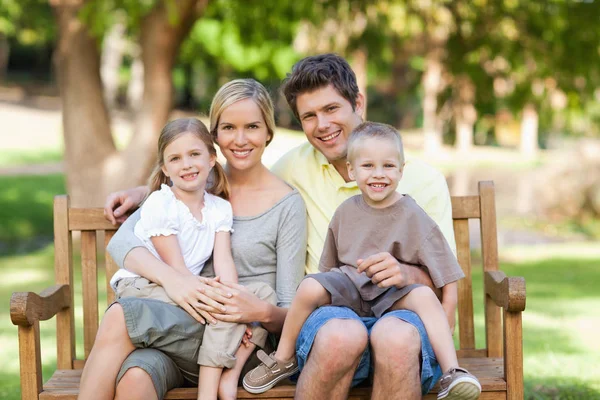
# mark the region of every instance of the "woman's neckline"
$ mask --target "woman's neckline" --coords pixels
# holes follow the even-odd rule
[[[290,186],[293,190],[283,196],[273,205],[262,212],[254,215],[248,216],[241,216],[233,215],[233,219],[239,221],[247,221],[259,218],[263,216],[271,211],[282,203],[288,198],[298,193],[297,189]]]

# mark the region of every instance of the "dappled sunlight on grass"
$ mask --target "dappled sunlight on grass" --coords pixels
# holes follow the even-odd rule
[[[53,230],[52,207],[53,196],[66,193],[64,175],[49,175],[47,176],[18,176],[12,177],[0,176],[0,185],[3,189],[0,193],[0,221],[0,238],[2,253],[14,252],[17,242],[31,240],[41,236],[51,237]]]

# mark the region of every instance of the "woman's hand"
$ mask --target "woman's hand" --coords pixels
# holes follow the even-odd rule
[[[243,323],[261,322],[264,306],[264,301],[259,298],[242,285],[236,283],[226,282],[220,282],[218,277],[205,283],[218,292],[213,292],[207,291],[205,294],[226,307],[221,311],[215,311],[211,313],[215,319],[226,322]]]
[[[178,274],[173,274],[163,283],[163,287],[171,299],[199,322],[203,324],[207,321],[213,324],[217,322],[213,314],[225,312],[224,302],[228,297],[220,290],[211,286],[208,284],[212,279],[201,277],[191,277]]]

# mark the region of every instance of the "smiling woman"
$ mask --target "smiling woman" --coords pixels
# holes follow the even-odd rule
[[[267,343],[266,336],[254,327],[278,334],[281,330],[288,306],[303,275],[306,252],[306,209],[299,193],[268,170],[262,162],[262,153],[273,137],[274,129],[273,105],[265,88],[254,80],[244,79],[230,82],[222,87],[215,96],[210,112],[211,128],[209,143],[202,139],[209,151],[215,142],[219,144],[227,162],[225,173],[231,189],[229,216],[233,212],[233,234],[230,239],[239,285],[232,278],[224,276],[220,267],[216,242],[213,259],[202,270],[203,278],[187,275],[170,260],[149,251],[136,235],[137,225],[144,217],[144,212],[136,212],[122,225],[109,244],[108,250],[117,264],[123,267],[117,274],[131,272],[144,278],[165,294],[161,302],[140,298],[121,298],[105,314],[93,348],[82,375],[80,395],[112,398],[115,382],[117,396],[145,398],[161,398],[172,388],[198,381],[200,391],[211,390],[215,396],[214,385],[207,384],[203,372],[208,355],[219,360],[217,377],[219,397],[233,399],[242,367],[256,346],[262,347]],[[158,184],[166,184],[166,173],[174,181],[174,192],[199,179],[214,160],[212,151],[207,159],[195,143],[189,143],[184,150],[166,145],[164,164],[157,168]],[[138,188],[127,192],[110,195],[105,211],[109,218],[114,218],[113,207],[114,203],[129,204],[128,200],[144,198],[147,193],[147,188]],[[238,348],[242,336],[211,335],[211,331],[229,325],[242,328],[252,323],[252,333],[243,339],[244,346]],[[155,209],[150,215],[156,219],[168,219],[172,213],[170,208]],[[233,345],[233,351],[221,351],[209,337],[221,337],[221,344]],[[219,321],[215,328],[197,323],[204,321]],[[142,344],[139,339],[150,336],[159,340]],[[214,277],[215,271],[222,279],[214,280],[203,277]],[[207,191],[214,191],[214,185],[207,185]],[[202,212],[202,224],[209,213]],[[197,362],[202,365],[198,375]],[[220,375],[222,367],[229,368]],[[177,240],[183,232],[176,232]],[[178,139],[183,144],[185,136]]]

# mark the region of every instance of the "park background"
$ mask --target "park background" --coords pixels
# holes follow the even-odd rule
[[[252,77],[266,84],[274,99],[279,130],[264,156],[267,165],[305,139],[277,86],[296,60],[313,53],[335,52],[349,59],[368,101],[367,119],[392,124],[401,130],[408,152],[440,168],[446,175],[452,195],[476,194],[478,180],[494,180],[496,186],[501,270],[527,278],[527,307],[523,316],[525,390],[527,399],[600,399],[600,297],[597,286],[600,281],[600,120],[600,1],[588,0],[392,0],[370,1],[336,0],[253,1],[233,0],[0,0],[0,273],[0,398],[19,399],[19,370],[17,330],[9,320],[9,299],[12,291],[38,291],[53,284],[52,197],[69,192],[73,205],[100,206],[108,192],[144,183],[154,158],[156,138],[165,121],[185,114],[206,117],[211,98],[221,84],[238,77]],[[41,324],[44,379],[48,379],[55,366],[55,324],[53,320]],[[484,342],[482,301],[475,301],[478,346]],[[481,285],[474,284],[475,293],[482,293]],[[81,304],[75,312],[81,321]]]

